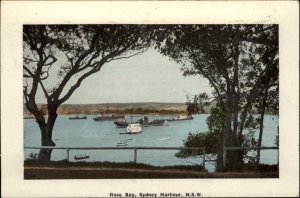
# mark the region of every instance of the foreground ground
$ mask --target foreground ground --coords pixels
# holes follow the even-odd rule
[[[139,179],[158,178],[279,178],[278,170],[274,167],[270,167],[264,170],[256,171],[251,170],[239,172],[232,171],[230,172],[224,172],[208,173],[203,170],[201,166],[181,166],[157,167],[143,164],[121,163],[110,163],[106,162],[100,163],[83,163],[55,162],[45,163],[29,161],[25,161],[24,166],[24,179],[115,179],[119,178],[124,179],[130,179],[135,178]]]

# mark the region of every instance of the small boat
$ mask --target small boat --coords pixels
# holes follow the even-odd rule
[[[167,119],[168,123],[170,121],[180,121],[189,120],[193,120],[193,117],[191,116],[184,115],[181,115],[177,116],[173,116],[171,119]]]
[[[130,134],[134,134],[141,133],[142,131],[142,125],[137,123],[138,124],[128,124],[127,128],[126,129],[126,133]]]
[[[120,141],[117,143],[117,146],[127,146],[129,144],[121,141]]]
[[[87,116],[81,116],[81,117],[78,115],[73,116],[75,117],[69,117],[70,120],[74,120],[83,119],[87,119]]]
[[[106,114],[103,114],[99,115],[94,118],[92,118],[96,121],[112,121],[118,119],[125,119],[125,115]]]
[[[35,119],[35,117],[33,116],[27,116],[23,117],[23,119]]]
[[[91,156],[89,156],[85,154],[83,155],[75,155],[74,158],[75,160],[86,159],[90,157]]]

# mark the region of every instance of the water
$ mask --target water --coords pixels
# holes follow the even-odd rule
[[[53,139],[57,147],[116,147],[118,142],[126,142],[128,147],[181,147],[189,132],[207,131],[206,119],[208,115],[198,115],[192,120],[173,122],[165,122],[166,126],[162,126],[144,127],[142,133],[136,134],[119,134],[125,132],[126,128],[116,128],[112,121],[100,121],[96,122],[92,119],[95,115],[89,115],[86,120],[69,120],[67,115],[62,115],[57,118],[53,133]],[[161,166],[174,165],[184,165],[201,164],[202,158],[196,158],[180,159],[175,157],[176,150],[138,150],[138,162]],[[74,161],[74,155],[81,154],[86,154],[91,157],[84,161],[100,161],[123,162],[128,162],[133,161],[134,155],[133,150],[70,150],[70,161]],[[24,122],[24,146],[41,146],[40,136],[40,132],[37,124],[34,119],[26,119]],[[278,116],[265,115],[264,130],[262,146],[275,146],[275,138],[277,134],[278,120]],[[261,152],[261,163],[270,164],[276,164],[278,160],[277,150],[267,150]],[[66,150],[53,150],[51,160],[62,160],[66,158]],[[215,168],[213,163],[206,163],[206,168],[210,171],[214,171]],[[25,158],[31,153],[39,152],[37,150],[25,149]],[[170,116],[148,116],[150,120],[163,118],[166,119]],[[135,116],[125,118],[129,121],[136,120],[142,117]],[[258,138],[258,133],[255,137]]]

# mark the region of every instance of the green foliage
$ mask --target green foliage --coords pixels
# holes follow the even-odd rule
[[[260,119],[261,119],[260,117],[256,118],[251,114],[246,118],[244,129],[248,132],[244,134],[243,134],[241,138],[242,138],[242,146],[245,147],[252,147],[257,146],[257,142],[255,138],[255,133],[259,127]],[[244,152],[244,154],[245,156],[247,152]]]
[[[218,132],[223,131],[224,127],[224,122],[223,122],[225,115],[224,110],[223,110],[219,107],[215,107],[211,109],[211,113],[209,117],[207,119],[208,131],[211,132]]]
[[[39,154],[37,153],[31,153],[29,154],[27,159],[30,160],[38,160],[39,158]]]
[[[207,118],[208,132],[190,133],[189,133],[187,138],[188,139],[184,140],[184,147],[204,147],[207,154],[215,154],[219,151],[222,146],[223,133],[222,135],[222,133],[224,125],[223,121],[224,117],[224,112],[221,108],[217,107],[215,107],[211,109],[211,113],[209,117]],[[186,158],[191,156],[193,157],[203,154],[199,151],[187,150],[182,150],[177,153],[176,152],[176,157],[182,158]]]
[[[219,133],[223,134],[218,143],[222,142],[227,146],[248,146],[255,145],[254,133],[259,125],[259,120],[254,118],[250,113],[251,109],[260,112],[266,109],[275,113],[278,112],[278,76],[279,72],[278,39],[278,25],[177,25],[164,29],[168,33],[164,43],[158,47],[162,54],[171,58],[182,66],[181,70],[184,76],[197,75],[207,79],[214,90],[213,93],[214,99],[223,109],[224,113],[223,118],[212,114],[208,119],[209,128],[207,134],[190,134],[188,138],[185,142],[185,145],[195,144],[194,139],[199,144],[195,146],[203,146],[210,151],[209,140]],[[187,102],[188,106],[187,111],[192,113],[196,113],[200,111],[206,98],[197,96]],[[227,162],[231,165],[239,165],[242,161],[245,151],[237,152],[231,151],[232,155],[229,153]],[[260,104],[264,96],[267,92],[271,95],[266,103]],[[241,114],[241,119],[238,121],[239,113]]]
[[[186,108],[188,115],[203,113],[205,113],[204,107],[210,105],[210,101],[208,101],[209,99],[208,95],[206,93],[202,93],[198,95],[196,95],[191,98],[188,95],[187,97],[188,101],[186,103],[187,108]]]
[[[72,95],[85,79],[95,73],[99,72],[103,65],[109,62],[130,57],[139,54],[148,48],[151,43],[151,31],[149,26],[143,25],[23,25],[23,82],[24,80],[23,92],[26,106],[30,112],[36,116],[40,115],[36,106],[35,101],[37,90],[41,89],[47,102],[47,109],[51,108],[54,111]],[[51,79],[50,87],[48,84],[49,79]]]
[[[183,147],[204,147],[207,154],[216,155],[222,152],[223,143],[223,139],[224,121],[225,113],[223,109],[216,106],[211,109],[211,113],[208,117],[206,121],[208,126],[208,131],[206,132],[189,133],[187,138],[183,142]],[[258,120],[251,115],[247,117],[246,125],[245,129],[246,128],[248,132],[242,135],[241,140],[243,147],[250,147],[257,146],[257,142],[254,135],[256,130],[258,126]],[[175,154],[176,157],[181,158],[195,157],[199,156],[203,154],[201,151],[187,150],[184,149]],[[236,158],[240,155],[244,157],[242,158],[248,160],[251,158],[247,154],[246,150],[241,151],[232,151],[228,152],[228,160],[232,159],[237,161]]]

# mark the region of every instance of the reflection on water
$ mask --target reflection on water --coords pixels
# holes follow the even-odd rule
[[[195,132],[200,131],[205,132],[207,129],[206,119],[208,115],[198,115],[192,120],[165,123],[165,126],[144,127],[142,133],[130,135],[131,134],[119,134],[125,132],[126,128],[116,128],[112,121],[101,121],[96,122],[92,119],[93,115],[87,116],[87,120],[69,120],[67,116],[63,115],[58,117],[54,128],[53,139],[58,147],[116,147],[119,142],[125,142],[128,147],[182,147],[183,141],[187,136],[189,132]],[[200,164],[202,159],[200,158],[178,159],[173,155],[178,151],[172,150],[137,150],[137,162],[161,166],[174,165],[185,165]],[[134,157],[134,150],[118,150],[70,150],[70,161],[74,161],[74,156],[80,154],[86,154],[91,157],[84,161],[102,161],[125,162],[133,161]],[[38,126],[34,119],[26,119],[24,122],[24,146],[40,146],[40,134]],[[262,146],[274,146],[275,138],[277,134],[278,121],[278,117],[267,115],[264,122],[264,130]],[[276,164],[278,160],[278,150],[261,150],[261,163],[272,164]],[[53,150],[51,160],[61,160],[66,158],[66,150]],[[149,116],[149,120],[160,119],[166,119],[170,117],[166,116]],[[213,163],[207,163],[206,167],[209,171],[213,171],[214,167]],[[129,121],[136,120],[142,117],[135,116],[125,118]],[[34,150],[26,149],[25,154],[26,158],[30,153],[38,151]],[[258,139],[258,134],[255,135]],[[126,146],[119,146],[121,148]]]

